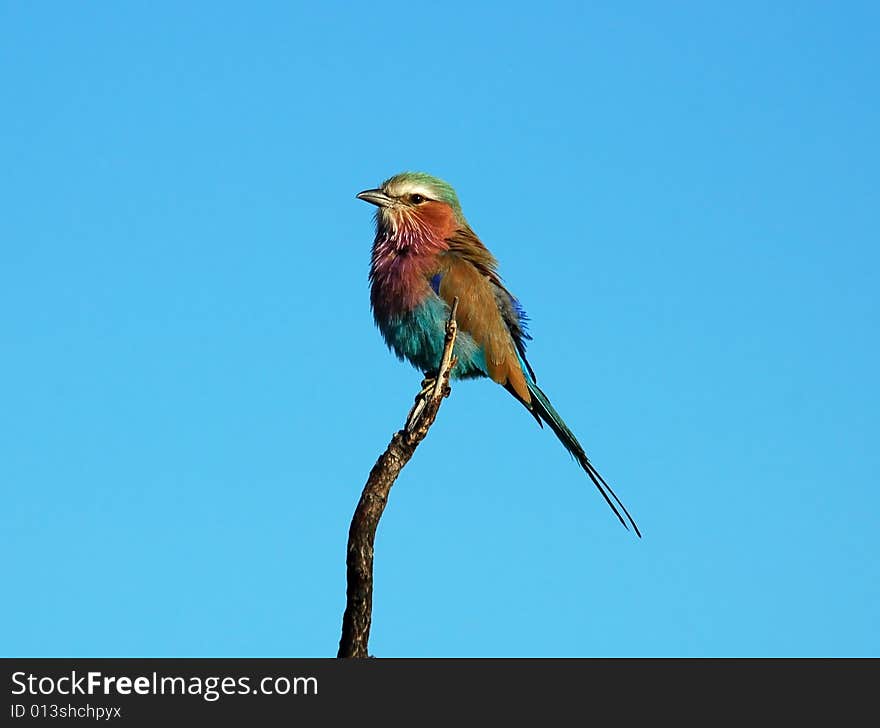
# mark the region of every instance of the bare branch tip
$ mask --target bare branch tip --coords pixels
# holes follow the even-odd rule
[[[351,523],[346,561],[347,569],[346,604],[338,653],[338,657],[369,657],[368,647],[372,610],[374,538],[379,521],[386,505],[391,487],[436,418],[442,399],[450,395],[451,389],[449,382],[457,360],[453,353],[457,330],[456,318],[459,301],[457,296],[452,302],[446,327],[444,347],[435,380],[427,376],[411,410],[403,430],[396,433],[370,473]]]

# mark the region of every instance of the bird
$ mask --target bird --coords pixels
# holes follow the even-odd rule
[[[488,378],[505,388],[542,426],[547,425],[586,473],[622,525],[641,538],[641,532],[629,512],[587,456],[582,446],[538,385],[536,376],[526,356],[526,342],[532,338],[528,329],[528,317],[518,299],[507,290],[499,274],[497,260],[467,223],[454,187],[442,179],[423,172],[403,172],[386,179],[379,187],[362,191],[355,197],[375,206],[375,232],[369,269],[370,301],[374,320],[389,349],[424,373],[428,382],[436,373],[445,344],[446,324],[454,298],[459,300],[456,318],[458,333],[453,352],[456,361],[451,373],[453,379]]]

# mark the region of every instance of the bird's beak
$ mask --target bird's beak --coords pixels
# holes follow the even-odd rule
[[[386,194],[380,189],[368,189],[357,194],[357,198],[380,207],[390,207],[393,203],[393,199]]]

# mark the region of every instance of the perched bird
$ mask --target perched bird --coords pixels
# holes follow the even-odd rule
[[[430,377],[437,370],[445,343],[445,327],[453,298],[459,297],[457,320],[459,331],[453,352],[457,362],[451,374],[455,378],[487,377],[506,388],[534,417],[542,427],[545,422],[589,476],[622,524],[642,536],[628,511],[590,461],[585,451],[537,384],[535,375],[526,358],[527,316],[515,297],[504,287],[497,271],[497,261],[466,222],[456,192],[450,184],[425,173],[405,172],[387,179],[379,188],[362,191],[356,197],[376,206],[376,230],[370,266],[371,303],[375,321],[389,348]]]

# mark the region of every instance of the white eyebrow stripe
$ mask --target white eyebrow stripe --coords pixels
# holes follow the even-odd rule
[[[387,187],[386,192],[393,197],[397,197],[414,194],[419,194],[428,199],[436,199],[436,193],[423,184],[410,182],[397,182]]]

